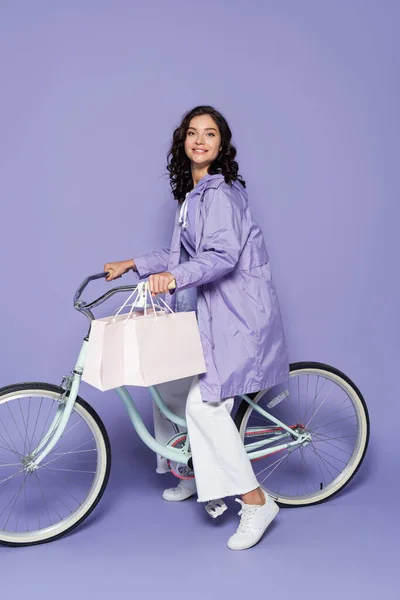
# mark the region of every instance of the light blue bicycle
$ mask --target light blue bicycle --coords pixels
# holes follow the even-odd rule
[[[32,545],[55,540],[70,532],[87,518],[99,502],[107,485],[111,463],[111,453],[109,439],[103,423],[93,408],[78,395],[89,333],[84,339],[75,367],[59,386],[47,383],[32,382],[10,385],[0,389],[0,543],[12,546]],[[291,364],[289,383],[253,394],[244,395],[235,416],[235,421],[260,484],[281,506],[292,507],[309,505],[323,502],[337,493],[354,477],[365,456],[369,437],[369,418],[364,399],[354,383],[340,371],[321,363],[307,362]],[[137,434],[150,449],[167,459],[171,470],[177,477],[193,477],[189,438],[186,433],[186,421],[171,412],[164,403],[156,388],[149,388],[153,400],[167,419],[172,423],[176,432],[166,445],[159,444],[147,429],[128,390],[122,387],[115,390],[124,403]],[[87,278],[75,294],[74,307],[91,321],[95,318],[91,311],[116,293],[134,291],[137,286],[123,286],[112,289],[89,304],[79,299],[89,282],[106,276],[104,272]]]

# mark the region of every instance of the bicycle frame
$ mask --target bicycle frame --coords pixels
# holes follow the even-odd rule
[[[68,381],[65,392],[59,399],[60,405],[53,420],[41,442],[31,454],[30,469],[35,469],[51,451],[63,435],[77,397],[83,371],[88,340],[86,337],[78,356],[77,362]],[[308,435],[299,433],[271,415],[246,395],[239,396],[250,404],[254,410],[277,426],[270,429],[271,437],[245,445],[250,461],[286,449],[293,449],[308,441]],[[160,444],[148,430],[131,395],[125,387],[119,387],[114,389],[124,403],[133,426],[142,441],[153,451],[163,457],[172,461],[187,464],[191,457],[188,436],[184,448],[177,449],[167,445]],[[174,424],[184,429],[180,434],[185,433],[187,429],[186,420],[173,413],[165,404],[156,387],[152,386],[148,388],[153,400],[163,415]],[[269,449],[264,447],[281,440],[290,438],[292,441],[273,446]],[[256,437],[259,428],[250,428],[245,432]]]
[[[90,330],[85,338],[71,376],[65,378],[66,384],[64,393],[59,397],[59,405],[55,416],[44,437],[30,455],[27,469],[34,470],[52,450],[63,435],[77,398],[85,361],[86,351]],[[310,438],[308,433],[301,433],[277,419],[259,406],[257,402],[244,395],[239,396],[251,405],[255,411],[276,425],[267,431],[260,431],[260,428],[246,428],[246,435],[256,437],[265,433],[270,433],[272,437],[244,445],[251,461],[286,449],[290,450],[308,442]],[[141,439],[151,450],[163,457],[172,461],[187,464],[191,457],[188,434],[183,448],[178,449],[171,446],[179,432],[177,428],[177,434],[170,439],[166,445],[160,444],[147,429],[133,399],[125,387],[114,388],[125,406],[134,428]],[[87,277],[74,295],[74,307],[88,318],[90,322],[95,318],[91,310],[105,301],[117,292],[125,292],[135,290],[136,286],[130,285],[112,289],[89,304],[79,299],[89,282],[103,278],[108,274],[104,272]],[[180,434],[185,433],[187,429],[186,420],[173,413],[165,404],[155,386],[148,388],[153,400],[161,412],[171,423],[184,429]],[[291,439],[292,441],[273,446],[269,449],[265,447],[280,440]],[[255,400],[265,393],[262,390]]]

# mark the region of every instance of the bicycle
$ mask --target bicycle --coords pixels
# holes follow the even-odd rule
[[[48,383],[32,382],[10,385],[0,389],[0,543],[11,546],[33,545],[53,541],[72,531],[90,515],[102,497],[109,478],[111,463],[110,443],[105,426],[93,408],[78,395],[90,330],[84,339],[75,367],[59,386]],[[362,394],[348,376],[331,366],[315,362],[303,362],[291,364],[289,382],[254,394],[243,395],[234,419],[261,487],[283,507],[297,507],[321,503],[334,496],[350,482],[360,467],[367,449],[370,429],[368,411]],[[135,430],[144,443],[155,452],[168,460],[170,470],[178,477],[193,477],[189,438],[186,431],[186,421],[173,413],[165,404],[156,387],[149,388],[152,398],[163,414],[173,425],[175,433],[165,445],[158,443],[145,426],[133,398],[124,386],[115,390],[124,403]],[[86,316],[91,323],[94,318],[92,310],[117,293],[135,291],[136,285],[121,286],[111,289],[89,304],[79,299],[90,281],[105,277],[107,273],[99,273],[85,279],[74,295],[74,308]]]

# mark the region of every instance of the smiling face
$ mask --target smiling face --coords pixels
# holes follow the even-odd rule
[[[199,169],[207,169],[217,157],[221,148],[221,137],[217,125],[210,115],[200,115],[191,119],[187,132],[185,142],[185,151],[192,164],[192,168]]]

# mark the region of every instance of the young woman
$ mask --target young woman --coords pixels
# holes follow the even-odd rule
[[[275,385],[288,377],[289,365],[278,302],[271,276],[268,256],[262,232],[251,216],[244,181],[240,175],[230,129],[224,117],[211,106],[199,106],[187,113],[173,135],[172,145],[168,157],[168,168],[173,195],[178,205],[170,248],[125,261],[108,263],[104,267],[108,282],[133,269],[143,278],[149,278],[152,295],[167,293],[166,299],[174,310],[196,310],[207,370],[206,374],[178,383],[178,393],[170,395],[170,405],[185,411],[196,480],[183,481],[175,488],[164,491],[163,497],[168,500],[183,500],[197,492],[199,503],[234,495],[242,495],[241,519],[237,532],[228,540],[228,547],[234,550],[249,548],[258,542],[278,511],[278,506],[259,486],[239,435],[230,414],[235,395],[257,392]],[[163,437],[162,424],[155,411],[155,432],[158,439]],[[175,292],[168,292],[168,286],[175,280]],[[186,407],[181,395],[188,390]]]

